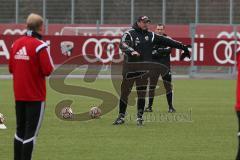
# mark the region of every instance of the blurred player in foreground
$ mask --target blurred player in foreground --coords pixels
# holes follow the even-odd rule
[[[237,58],[237,63],[236,61],[237,65],[238,74],[237,77],[237,82],[236,97],[236,101],[235,108],[238,120],[238,134],[237,134],[239,143],[238,146],[238,151],[237,155],[236,160],[240,160],[240,56],[238,53]]]
[[[54,68],[51,57],[47,49],[48,45],[42,41],[43,22],[43,18],[36,14],[30,14],[27,19],[26,23],[27,27],[27,32],[25,36],[23,36],[15,41],[12,46],[11,51],[9,63],[9,71],[13,76],[13,83],[15,100],[16,118],[16,133],[14,139],[14,160],[31,160],[33,150],[37,135],[41,125],[43,118],[45,108],[46,92],[46,84],[45,77],[50,75]]]

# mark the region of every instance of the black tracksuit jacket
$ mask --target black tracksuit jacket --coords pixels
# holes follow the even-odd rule
[[[152,62],[153,58],[152,54],[154,46],[157,45],[161,45],[168,46],[172,48],[176,48],[185,50],[187,48],[180,42],[179,42],[167,37],[158,35],[152,32],[140,29],[137,24],[136,22],[129,31],[125,31],[121,39],[120,48],[124,54],[123,73],[123,75],[128,72],[131,72],[130,66],[129,68],[128,62],[132,62],[138,64],[140,64],[136,62]],[[136,56],[136,55],[132,56],[131,53],[135,51],[137,52],[141,55],[140,56]],[[141,69],[141,67],[138,68]],[[137,65],[140,66],[142,65]]]

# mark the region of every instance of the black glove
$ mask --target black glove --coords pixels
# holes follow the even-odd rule
[[[190,53],[188,49],[188,48],[192,48],[192,46],[190,45],[184,45],[183,48],[184,52],[181,54],[180,59],[182,62],[187,56],[190,60],[191,57]]]

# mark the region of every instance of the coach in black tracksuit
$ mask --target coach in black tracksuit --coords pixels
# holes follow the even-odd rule
[[[149,97],[149,101],[148,106],[145,110],[145,112],[152,112],[152,107],[154,99],[155,93],[155,89],[157,85],[160,75],[161,75],[166,92],[166,96],[169,108],[168,112],[170,112],[171,113],[176,111],[173,106],[173,95],[171,82],[172,80],[171,68],[170,61],[170,56],[172,49],[172,48],[165,45],[160,44],[156,44],[155,46],[154,44],[152,55],[152,61],[156,63],[160,63],[160,64],[165,66],[166,68],[166,72],[154,71],[154,73],[150,74]],[[156,34],[161,35],[165,37],[169,37],[165,34],[165,25],[161,24],[158,24],[155,31]]]
[[[121,40],[120,47],[124,54],[125,54],[123,66],[123,78],[121,86],[121,91],[119,107],[119,115],[117,119],[112,123],[115,125],[123,124],[127,106],[128,97],[135,82],[138,96],[137,107],[138,110],[137,115],[137,124],[142,126],[143,120],[143,114],[145,105],[145,101],[146,89],[149,75],[148,74],[149,70],[151,70],[151,67],[148,67],[151,65],[152,57],[153,45],[160,44],[184,50],[185,54],[189,54],[188,47],[174,40],[167,38],[163,36],[156,35],[155,33],[148,31],[148,27],[150,23],[150,19],[146,16],[140,16],[136,22],[130,30],[124,33]],[[150,62],[147,64],[145,63]]]

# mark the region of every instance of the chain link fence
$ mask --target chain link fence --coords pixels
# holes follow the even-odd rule
[[[32,12],[40,14],[47,19],[49,23],[74,23],[78,24],[82,23],[87,24],[128,24],[133,23],[136,18],[140,15],[147,15],[152,18],[153,23],[180,24],[199,23],[210,23],[233,24],[240,24],[240,10],[236,7],[240,5],[240,0],[150,0],[152,1],[146,0],[93,0],[89,1],[83,0],[1,0],[0,11],[0,23],[23,23],[27,15]]]

